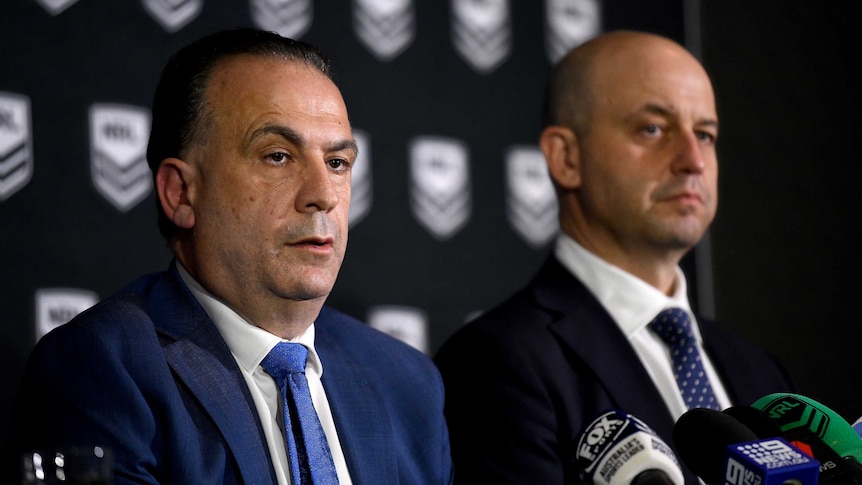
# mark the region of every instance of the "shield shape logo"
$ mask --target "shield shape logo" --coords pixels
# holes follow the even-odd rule
[[[355,140],[357,144],[359,154],[353,166],[351,174],[351,201],[348,215],[350,228],[355,227],[367,214],[370,210],[372,202],[372,185],[370,141],[368,134],[360,130],[354,129],[353,134]]]
[[[353,25],[359,40],[382,62],[389,62],[409,46],[415,36],[415,18],[413,0],[353,0]]]
[[[63,11],[78,1],[79,0],[36,0],[40,4],[53,16],[59,15]]]
[[[466,224],[470,216],[472,203],[470,183],[468,151],[466,146],[462,141],[438,137],[420,137],[413,140],[410,145],[410,199],[412,211],[417,220],[435,237],[440,240],[446,240]]]
[[[6,199],[26,185],[32,177],[33,169],[31,120],[30,102],[29,98],[23,95],[4,92],[0,92],[0,202]]]
[[[83,311],[97,303],[99,297],[93,292],[88,290],[69,288],[46,288],[37,290],[35,296],[36,314],[36,323],[35,328],[37,341],[49,331],[66,323]]]
[[[507,199],[507,215],[510,223],[518,235],[532,247],[538,248],[546,244],[558,232],[558,206],[554,190],[543,154],[536,147],[516,146],[508,149],[505,156]]]
[[[142,200],[149,192],[152,186],[152,175],[146,160],[146,149],[150,127],[150,114],[147,109],[133,106],[110,104],[93,104],[90,109],[91,175],[96,189],[121,212],[125,212]]]
[[[548,55],[552,63],[556,63],[560,59],[570,50],[592,37],[600,33],[601,29],[601,5],[599,0],[547,0],[546,7],[546,46]]]
[[[292,38],[298,38],[306,32],[312,23],[313,15],[312,0],[250,0],[250,10],[252,19],[256,26],[265,30],[278,32],[281,36]]]
[[[420,309],[412,307],[391,305],[382,305],[369,308],[367,317],[368,325],[400,340],[424,353],[428,354],[428,319],[426,314]]]
[[[511,18],[508,0],[452,0],[452,40],[457,52],[479,73],[486,74],[492,71],[497,67],[509,56],[512,45]]]
[[[198,16],[202,9],[203,4],[203,0],[142,0],[145,9],[167,32],[172,33],[179,30]]]

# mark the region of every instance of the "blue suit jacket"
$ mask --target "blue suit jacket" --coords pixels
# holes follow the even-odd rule
[[[583,427],[609,407],[633,414],[652,428],[671,448],[674,421],[661,396],[623,333],[587,288],[552,257],[525,289],[456,332],[438,352],[434,359],[442,373],[447,393],[446,412],[452,446],[456,483],[535,484],[552,485],[581,483],[575,461],[576,444]],[[767,354],[711,322],[698,318],[706,349],[734,404],[748,405],[768,393],[793,391],[791,382],[779,364]],[[693,474],[684,469],[687,484],[698,484]]]
[[[138,483],[215,484],[227,483],[268,484],[276,482],[264,435],[249,391],[237,365],[219,332],[172,267],[169,272],[145,276],[41,339],[31,354],[13,418],[6,457],[17,456],[18,451],[80,445],[102,445],[114,450],[115,484]],[[418,351],[339,312],[325,307],[316,321],[315,346],[326,369],[322,382],[330,403],[350,474],[355,484],[450,484],[452,471],[447,430],[443,416],[443,386],[432,361]]]

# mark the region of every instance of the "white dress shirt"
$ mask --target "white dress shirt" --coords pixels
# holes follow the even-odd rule
[[[252,324],[208,292],[178,263],[177,267],[182,278],[210,317],[226,342],[246,381],[260,419],[279,485],[291,485],[290,475],[283,428],[279,423],[280,392],[273,378],[262,369],[260,363],[273,347],[284,340]],[[314,347],[315,328],[313,324],[302,335],[289,341],[303,344],[308,350],[306,375],[313,402],[329,445],[340,485],[350,485],[351,481],[329,404],[321,382],[324,367]],[[224,396],[225,399],[235,399],[239,396]]]
[[[703,349],[702,340],[696,319],[692,312],[686,295],[687,289],[685,277],[680,268],[676,267],[675,293],[669,297],[648,283],[597,257],[567,235],[561,233],[556,242],[555,255],[565,268],[575,275],[599,301],[629,340],[634,350],[659,391],[674,421],[688,409],[681,395],[673,374],[672,361],[668,347],[656,334],[648,330],[647,325],[664,309],[672,307],[682,308],[689,314],[699,350],[702,355],[703,363],[721,409],[731,406],[726,392],[711,362]]]

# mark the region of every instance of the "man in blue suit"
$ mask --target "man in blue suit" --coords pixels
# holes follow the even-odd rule
[[[702,239],[717,209],[717,153],[718,120],[711,83],[701,64],[679,44],[660,36],[634,32],[612,32],[579,45],[556,65],[548,85],[545,122],[539,141],[558,196],[561,231],[552,255],[524,289],[456,332],[434,356],[447,388],[446,410],[457,483],[540,484],[548,485],[581,483],[577,444],[584,427],[610,407],[639,417],[671,447],[674,421],[691,407],[725,408],[733,404],[748,405],[765,394],[791,390],[791,382],[772,357],[704,318],[696,318],[689,305],[685,277],[679,267],[680,259]],[[714,401],[689,402],[691,387],[677,382],[677,365],[672,349],[649,324],[667,309],[691,320],[704,377],[696,382],[700,397],[710,381]],[[686,484],[698,484],[697,478],[685,469]]]
[[[307,385],[338,484],[450,484],[453,474],[444,419],[442,381],[430,360],[416,350],[324,305],[338,274],[346,250],[351,167],[358,155],[346,108],[325,59],[310,45],[252,29],[235,29],[208,36],[179,51],[166,65],[154,98],[152,128],[147,154],[158,196],[159,224],[176,258],[166,272],[145,276],[41,339],[31,355],[14,416],[7,459],[28,451],[99,445],[113,451],[113,483],[243,484],[300,484],[291,476],[293,452],[284,426],[288,407],[275,381],[260,363],[282,342],[300,343],[307,351]]]

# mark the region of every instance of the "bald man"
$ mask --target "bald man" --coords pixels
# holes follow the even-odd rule
[[[700,241],[716,214],[718,163],[716,153],[718,123],[711,80],[699,62],[681,46],[666,38],[646,33],[622,31],[604,34],[575,48],[555,66],[547,87],[544,126],[539,142],[558,196],[561,233],[551,256],[525,288],[455,333],[435,355],[447,392],[446,413],[454,457],[456,483],[579,483],[576,445],[583,428],[609,407],[640,417],[671,447],[674,421],[691,407],[725,408],[735,404],[748,404],[768,393],[793,391],[791,381],[775,359],[692,312],[680,259]],[[688,318],[700,357],[696,392],[678,382],[672,343],[666,343],[651,324],[665,309],[674,312],[673,320]],[[698,483],[695,477],[685,470],[686,483]]]

